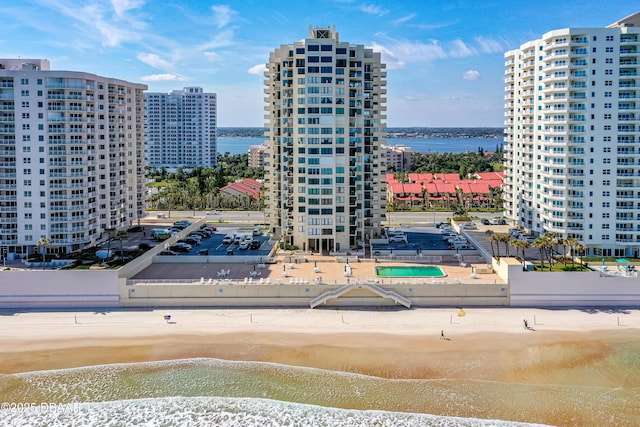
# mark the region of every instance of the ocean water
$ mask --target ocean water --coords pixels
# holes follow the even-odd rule
[[[497,146],[504,144],[502,139],[488,138],[393,138],[387,140],[387,145],[405,145],[413,148],[414,152],[429,153],[439,153],[450,152],[454,153],[471,152],[477,152],[479,147],[488,152],[494,152]],[[260,138],[221,137],[217,139],[219,153],[229,152],[231,154],[246,154],[251,145],[261,145],[266,139]]]
[[[435,380],[387,379],[356,374],[259,362],[239,362],[200,358],[167,361],[106,365],[0,376],[0,402],[11,402],[13,406],[4,404],[0,410],[0,424],[4,426],[45,426],[126,425],[159,426],[167,425],[262,426],[506,426],[532,425],[528,421],[563,420],[552,425],[598,425],[633,426],[638,421],[640,394],[636,383],[630,388],[591,386],[570,386],[442,379]],[[621,375],[638,368],[637,355],[629,354],[613,362],[622,371],[610,374]]]

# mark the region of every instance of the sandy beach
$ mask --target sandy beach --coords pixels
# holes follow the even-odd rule
[[[561,343],[574,343],[583,347],[608,339],[640,339],[640,310],[489,309],[451,309],[348,310],[270,309],[189,310],[76,312],[71,311],[18,313],[4,312],[0,315],[0,369],[3,374],[123,362],[133,362],[195,357],[209,357],[233,360],[255,360],[360,373],[390,378],[431,378],[452,377],[508,380],[516,368],[520,369],[523,361],[530,360],[532,352]],[[594,344],[584,357],[594,358],[601,347]],[[527,381],[549,380],[536,372]],[[545,356],[542,351],[536,358],[536,363],[544,363]],[[166,314],[172,315],[169,323],[163,319]],[[497,356],[502,361],[498,370],[496,364]],[[526,318],[529,329],[523,327]]]
[[[145,310],[28,312],[0,312],[0,401],[82,401],[89,390],[99,391],[100,399],[113,400],[146,397],[191,395],[193,384],[208,384],[204,394],[215,396],[271,397],[279,400],[358,410],[369,409],[541,423],[560,426],[634,425],[640,412],[635,403],[640,396],[640,310],[590,310],[487,308],[477,309],[354,310],[316,309]],[[44,373],[34,382],[7,374],[59,369],[76,367],[90,369]],[[211,366],[197,372],[191,381],[183,369],[193,360],[211,361]],[[183,365],[142,365],[138,362],[171,361]],[[106,417],[123,416],[132,412],[115,410]],[[252,362],[271,362],[264,369]],[[320,371],[298,370],[294,367],[324,369]],[[215,361],[231,361],[225,368]],[[118,363],[133,364],[98,367]]]

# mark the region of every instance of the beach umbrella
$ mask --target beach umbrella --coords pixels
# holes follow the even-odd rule
[[[630,261],[626,259],[622,258],[623,259],[616,259],[616,262],[619,263],[629,263]]]

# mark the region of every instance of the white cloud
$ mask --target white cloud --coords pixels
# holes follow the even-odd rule
[[[501,42],[481,36],[479,36],[474,39],[482,52],[487,53],[494,53],[503,52],[507,49],[505,45],[504,47]]]
[[[64,30],[72,30],[73,36],[64,40],[65,44],[75,46],[81,49],[85,49],[96,43],[97,38],[104,47],[117,47],[128,41],[139,41],[149,36],[144,32],[147,27],[146,23],[128,12],[143,5],[143,0],[122,0],[96,1],[79,4],[77,0],[38,0],[39,5],[61,15],[59,24],[62,28],[57,30],[55,36],[65,35]],[[71,20],[66,23],[65,18]]]
[[[371,4],[362,4],[359,8],[360,11],[370,14],[380,16],[387,15],[388,11],[379,6]]]
[[[402,24],[414,18],[416,15],[414,12],[413,14],[407,15],[405,16],[392,21],[393,24],[396,25]]]
[[[214,49],[229,46],[234,44],[233,38],[234,36],[234,32],[230,30],[226,30],[218,33],[209,41],[195,47],[196,50],[203,50]]]
[[[238,13],[227,5],[218,5],[210,7],[214,13],[214,19],[215,23],[218,28],[222,28],[228,25],[232,20],[234,16]]]
[[[144,5],[144,0],[111,0],[111,3],[116,14],[116,15],[121,16],[125,14],[129,10],[139,8]]]
[[[260,75],[262,76],[267,69],[265,64],[258,64],[253,66],[247,70],[248,73],[254,75]]]
[[[463,79],[471,81],[480,79],[481,76],[479,71],[475,70],[467,70],[463,75]]]
[[[221,60],[221,57],[217,54],[214,52],[203,52],[204,55],[208,62],[215,62]]]
[[[500,42],[490,39],[480,37],[475,39],[473,43],[468,43],[460,39],[444,42],[437,40],[432,40],[415,42],[406,40],[388,39],[382,43],[374,43],[372,47],[375,50],[381,52],[383,62],[387,63],[387,68],[392,69],[404,68],[407,64],[431,62],[441,59],[454,58],[461,58],[477,56],[483,53],[495,53],[504,51]]]
[[[176,74],[168,73],[166,74],[155,74],[144,76],[140,78],[143,81],[155,82],[172,81],[184,81],[187,79],[184,77]]]
[[[448,56],[453,57],[465,57],[474,56],[478,53],[475,49],[459,39],[449,43],[448,49]]]
[[[146,64],[159,69],[165,70],[169,70],[173,69],[173,65],[169,62],[163,59],[157,54],[145,53],[140,53],[137,55],[137,59]]]

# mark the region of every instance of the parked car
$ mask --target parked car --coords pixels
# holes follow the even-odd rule
[[[262,244],[263,243],[258,240],[253,240],[250,244],[250,249],[260,249],[260,248]]]
[[[216,227],[211,225],[207,225],[205,228],[206,229],[212,232],[212,233],[218,230],[217,229]]]
[[[143,242],[139,244],[138,247],[141,250],[148,250],[154,247],[154,246],[148,243],[144,242]]]
[[[198,255],[208,256],[209,254],[209,249],[205,248],[206,249],[202,249],[198,251]]]
[[[475,223],[471,222],[466,222],[461,225],[461,229],[470,230],[475,230],[477,229],[477,225]]]
[[[447,222],[436,222],[435,225],[435,227],[440,229],[443,228],[448,228],[452,226]]]
[[[481,219],[481,223],[484,225],[490,225],[491,223],[492,222],[488,219],[486,218],[482,218],[484,219]]]
[[[239,244],[239,245],[238,249],[242,250],[246,250],[249,249],[250,243],[250,241],[244,240]]]
[[[495,218],[490,220],[490,224],[495,225],[506,225],[506,220],[502,218]]]
[[[135,226],[133,226],[128,229],[127,228],[127,232],[140,232],[144,231],[144,227],[139,225]]]
[[[262,234],[262,230],[258,228],[254,228],[252,232],[252,235],[255,236],[261,236]]]
[[[226,252],[226,255],[230,255],[233,256],[234,254],[234,252],[232,248],[228,248]]]
[[[177,244],[179,243],[183,243],[191,246],[195,246],[199,245],[199,241],[195,239],[191,238],[184,238],[186,239],[182,239],[178,240]]]
[[[229,234],[223,238],[223,244],[232,244],[234,241],[234,236]]]
[[[164,250],[160,252],[159,251],[159,255],[164,256],[177,256],[178,254],[177,252],[170,250]]]
[[[171,250],[175,252],[188,252],[191,250],[191,246],[185,243],[177,243],[169,248]]]
[[[465,211],[463,210],[457,210],[453,212],[453,215],[456,216],[460,216],[465,215]]]
[[[396,236],[391,236],[388,238],[388,242],[391,243],[408,243],[408,240],[406,236],[404,235],[394,235]]]

